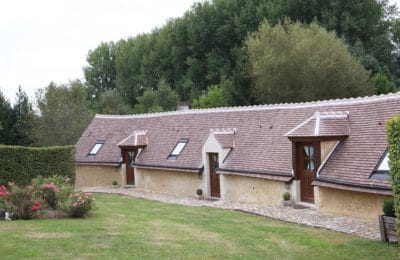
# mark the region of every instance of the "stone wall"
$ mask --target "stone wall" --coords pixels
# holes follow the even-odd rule
[[[382,209],[383,201],[387,196],[383,195],[349,191],[333,189],[324,187],[318,187],[319,191],[319,200],[318,207],[321,212],[329,213],[340,216],[346,216],[368,220],[378,221],[378,215],[382,214]]]
[[[252,202],[270,204],[280,204],[282,200],[283,193],[287,191],[285,187],[285,183],[280,181],[268,180],[264,179],[241,176],[229,175],[221,175],[220,181],[221,183],[221,196],[224,201],[239,202]]]
[[[76,165],[76,178],[75,185],[77,188],[82,187],[106,187],[112,185],[113,180],[117,180],[119,185],[126,185],[126,177],[125,166],[123,163],[120,167],[114,166],[92,165]]]
[[[173,171],[162,170],[144,169],[135,169],[135,181],[136,187],[147,190],[163,193],[174,195],[187,196],[195,196],[198,188],[204,189],[203,181],[198,174],[193,172]]]

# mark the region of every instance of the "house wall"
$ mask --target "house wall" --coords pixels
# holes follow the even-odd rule
[[[117,180],[120,185],[125,185],[126,181],[125,174],[126,176],[125,166],[123,163],[120,167],[112,166],[88,165],[76,165],[76,176],[75,185],[77,188],[84,187],[104,187],[111,186],[113,180]]]
[[[329,154],[338,142],[339,141],[323,141],[320,143],[321,149],[321,163],[324,162]]]
[[[226,157],[229,153],[231,149],[227,148],[222,148],[213,134],[211,133],[208,138],[204,144],[202,148],[202,158],[204,167],[203,180],[203,188],[204,186],[203,192],[205,196],[210,196],[211,193],[210,188],[211,190],[210,183],[210,168],[208,154],[211,153],[218,153],[219,166],[223,168],[223,163]],[[222,184],[220,179],[220,185],[222,190]]]
[[[230,175],[221,175],[220,181],[221,183],[221,197],[224,201],[239,202],[250,202],[270,204],[277,204],[281,203],[283,193],[287,191],[284,182],[278,181],[255,178],[242,176]]]
[[[135,174],[135,181],[136,187],[147,190],[163,193],[175,195],[192,196],[196,196],[196,191],[199,187],[204,190],[204,184],[203,180],[199,177],[197,173],[190,172],[176,171],[157,170],[149,169],[136,169]]]
[[[384,199],[388,197],[388,196],[383,195],[349,191],[333,189],[324,187],[318,187],[319,198],[318,205],[319,211],[327,213],[342,216],[346,216],[368,220],[378,221],[378,215],[382,214],[382,207]]]

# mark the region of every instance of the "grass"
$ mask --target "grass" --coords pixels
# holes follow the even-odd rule
[[[307,259],[396,259],[398,255],[398,247],[380,242],[360,239],[350,235],[304,226],[286,223],[243,213],[203,207],[189,207],[112,195],[97,194],[96,209],[91,217],[84,219],[70,219],[0,222],[0,259],[130,259],[134,258],[159,259]]]

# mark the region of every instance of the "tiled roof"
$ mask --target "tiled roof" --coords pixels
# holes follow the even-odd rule
[[[234,138],[236,129],[210,129],[210,132],[213,133],[213,134],[223,149],[224,148],[234,148],[235,141]]]
[[[349,116],[348,112],[322,112],[317,111],[313,116],[308,119],[285,134],[285,136],[290,137],[313,137],[320,136],[318,137],[337,136],[349,136]]]
[[[155,165],[159,167],[201,169],[203,165],[201,153],[202,147],[209,134],[209,129],[236,129],[234,136],[234,147],[220,168],[230,172],[277,173],[292,176],[292,145],[286,134],[314,116],[319,110],[323,116],[325,111],[334,111],[335,115],[348,113],[347,118],[322,118],[319,125],[319,135],[333,135],[344,134],[349,135],[340,144],[319,173],[320,179],[333,180],[357,184],[389,187],[388,181],[369,179],[371,173],[387,147],[385,127],[385,121],[400,113],[400,93],[378,96],[302,103],[228,108],[208,109],[126,116],[97,115],[83,134],[76,146],[76,162],[87,163],[121,162],[121,155],[118,144],[137,130],[146,129],[148,144],[139,157],[136,163],[150,166]],[[188,144],[176,160],[166,160],[180,138],[189,138]],[[95,157],[86,157],[90,149],[97,140],[106,140],[100,152]],[[297,130],[306,133],[315,132],[315,121],[312,119]],[[231,141],[216,139],[224,144]]]
[[[129,147],[146,146],[147,144],[147,131],[135,131],[135,132],[123,140],[117,145],[120,147]]]

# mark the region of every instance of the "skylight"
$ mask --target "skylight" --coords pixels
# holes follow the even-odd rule
[[[93,156],[97,154],[101,148],[104,143],[104,141],[98,141],[92,148],[88,155]]]
[[[170,154],[167,159],[174,159],[176,160],[177,158],[181,153],[188,142],[190,140],[185,138],[186,139],[180,139]]]
[[[381,162],[377,169],[377,171],[388,171],[390,170],[389,163],[388,153],[387,152],[384,158]]]

